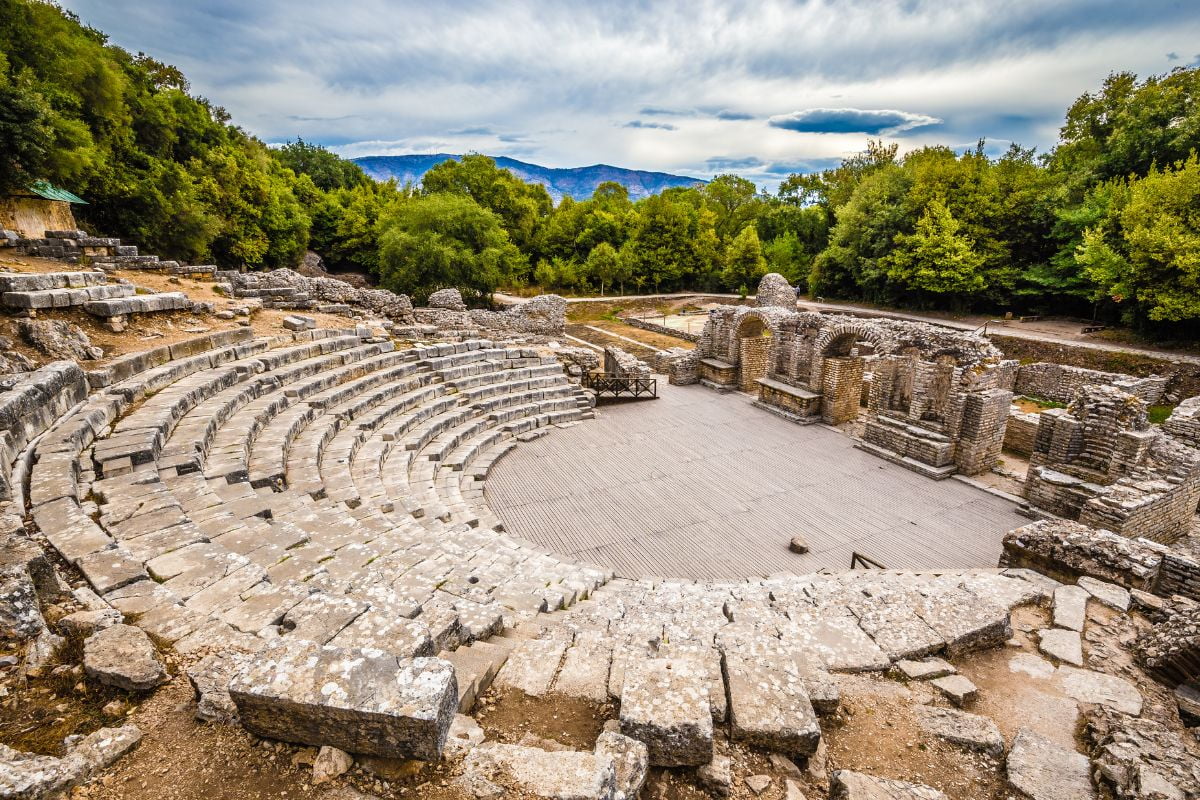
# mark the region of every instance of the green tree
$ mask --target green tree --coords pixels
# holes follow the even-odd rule
[[[1185,323],[1200,319],[1200,162],[1194,152],[1188,159],[1164,170],[1152,168],[1146,177],[1114,187],[1112,208],[1107,218],[1099,225],[1086,230],[1077,254],[1080,266],[1097,285],[1099,293],[1130,309],[1126,320],[1135,323]]]
[[[412,295],[416,302],[424,302],[433,291],[445,287],[456,287],[471,301],[480,302],[503,282],[524,271],[527,265],[524,257],[510,240],[497,215],[468,198],[454,194],[429,194],[416,197],[398,205],[381,223],[379,277],[384,288]]]
[[[755,226],[746,226],[729,244],[726,251],[725,268],[722,275],[725,284],[731,289],[755,285],[767,272],[767,262],[763,255],[761,244]]]
[[[586,264],[586,273],[592,278],[598,282],[601,296],[605,294],[605,286],[610,284],[620,276],[620,258],[617,251],[612,245],[605,241],[598,244],[594,247],[588,257]]]
[[[539,225],[552,209],[551,197],[542,185],[524,183],[508,170],[498,168],[492,158],[478,154],[467,154],[460,160],[447,160],[430,169],[421,180],[424,193],[448,193],[464,195],[473,199],[481,206],[498,215],[512,242],[526,252],[533,248]]]
[[[371,181],[358,165],[351,161],[339,157],[321,146],[307,143],[300,137],[294,142],[288,142],[272,151],[272,155],[283,165],[298,175],[308,175],[316,187],[324,191],[336,189],[348,189],[366,185]]]
[[[919,219],[914,233],[897,235],[895,249],[881,260],[890,278],[907,289],[955,298],[960,302],[973,293],[981,291],[987,285],[982,272],[985,258],[974,249],[971,241],[960,233],[961,226],[941,200],[932,200]]]

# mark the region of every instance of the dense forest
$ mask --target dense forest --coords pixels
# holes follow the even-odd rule
[[[105,36],[54,5],[34,0],[0,0],[0,192],[44,178],[87,198],[80,220],[95,232],[123,237],[164,256],[245,268],[293,266],[312,248],[334,269],[369,271],[384,286],[422,299],[439,286],[457,286],[478,303],[499,286],[536,286],[547,290],[614,292],[687,289],[747,291],[765,271],[778,271],[814,295],[917,308],[1064,313],[1125,322],[1160,338],[1197,338],[1200,294],[1200,69],[1182,69],[1139,81],[1133,74],[1115,73],[1068,108],[1057,146],[1043,155],[1014,145],[999,159],[986,156],[983,143],[965,152],[929,146],[900,155],[896,145],[875,141],[827,172],[791,176],[771,195],[737,175],[722,175],[700,188],[674,188],[633,203],[621,185],[604,183],[588,200],[553,203],[543,186],[524,183],[483,155],[439,164],[416,186],[373,182],[356,165],[303,140],[271,148],[234,125],[225,110],[191,93],[179,69],[107,44]]]

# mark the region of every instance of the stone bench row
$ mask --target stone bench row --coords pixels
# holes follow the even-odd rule
[[[126,284],[109,284],[74,288],[61,288],[32,291],[9,291],[0,295],[0,303],[7,307],[28,310],[35,310],[84,306],[94,301],[130,298],[137,292],[134,286]]]

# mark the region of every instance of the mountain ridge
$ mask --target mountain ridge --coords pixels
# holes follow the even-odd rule
[[[658,193],[668,188],[706,184],[706,180],[662,172],[630,169],[604,164],[565,168],[552,168],[503,156],[490,156],[500,168],[507,169],[522,180],[543,185],[557,204],[565,195],[577,200],[588,199],[599,184],[608,181],[616,181],[627,188],[631,199],[636,200]],[[462,159],[458,154],[439,153],[435,154],[420,154],[363,156],[351,159],[371,177],[377,180],[395,179],[401,183],[408,181],[418,183],[427,171],[438,164],[451,159]]]

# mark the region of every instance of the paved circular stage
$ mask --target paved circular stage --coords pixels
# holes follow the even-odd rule
[[[488,502],[510,532],[560,554],[613,569],[619,575],[705,579],[759,576],[785,570],[799,573],[847,570],[855,551],[894,569],[996,567],[1004,533],[1027,522],[1009,501],[954,479],[934,481],[855,448],[852,438],[820,425],[799,426],[753,406],[747,394],[721,394],[700,386],[674,387],[659,379],[659,400],[601,406],[595,419],[521,445],[499,462],[485,483]],[[795,533],[808,540],[809,554],[792,554],[787,545]]]

